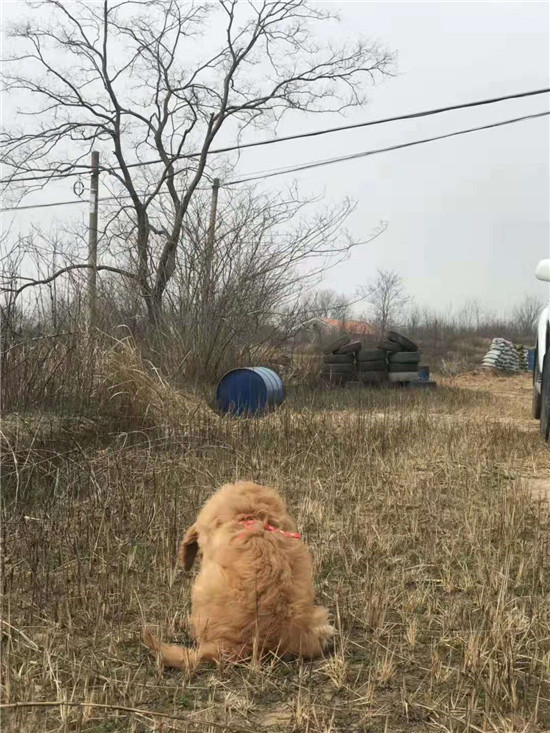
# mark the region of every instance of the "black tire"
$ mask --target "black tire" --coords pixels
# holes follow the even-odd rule
[[[388,370],[387,364],[384,362],[359,362],[357,365],[357,372],[387,372]]]
[[[339,354],[355,354],[361,350],[361,342],[357,341],[353,341],[345,344],[343,346],[339,347],[337,351],[332,353]]]
[[[353,353],[346,354],[332,354],[324,357],[324,364],[353,364],[354,360],[354,356]]]
[[[550,352],[547,352],[545,356],[542,375],[541,398],[540,425],[540,430],[543,437],[546,441],[550,441]]]
[[[540,419],[541,415],[541,394],[536,388],[536,384],[539,383],[539,390],[541,386],[540,381],[540,371],[538,365],[538,355],[535,351],[535,363],[533,373],[533,383],[532,406],[532,415],[534,419]]]
[[[389,368],[389,372],[391,373],[402,372],[400,373],[409,372],[418,372],[418,364],[394,364],[390,363]]]
[[[387,335],[388,340],[392,341],[400,345],[404,351],[408,351],[413,352],[418,350],[418,346],[412,341],[406,337],[394,331],[389,331]]]
[[[384,351],[380,349],[361,349],[357,354],[357,359],[359,362],[363,361],[384,360],[385,362],[386,356]]]
[[[422,355],[420,351],[414,352],[401,351],[389,355],[389,364],[401,364],[403,365],[408,364],[419,364]]]
[[[384,350],[388,352],[397,352],[401,350],[401,347],[398,343],[385,339],[378,344],[378,348]]]
[[[357,363],[362,364],[387,364],[387,361],[385,357],[377,357],[375,358],[367,359],[363,359],[357,360]]]
[[[352,376],[355,372],[353,364],[326,364],[323,369],[323,374],[331,376],[333,375],[337,375]]]
[[[335,339],[327,344],[327,346],[323,349],[323,353],[328,355],[335,352],[349,341],[349,337],[345,336],[342,336],[337,339]]]

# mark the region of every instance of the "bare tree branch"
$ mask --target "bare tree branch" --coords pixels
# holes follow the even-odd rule
[[[12,193],[21,195],[45,185],[50,178],[80,171],[83,159],[93,147],[100,150],[103,168],[109,170],[114,194],[131,198],[123,213],[132,224],[125,251],[136,267],[136,279],[151,323],[158,323],[165,293],[176,270],[178,253],[182,251],[186,216],[211,165],[228,166],[227,157],[208,160],[216,136],[226,127],[237,140],[250,125],[274,126],[288,110],[310,113],[345,110],[365,104],[365,84],[393,73],[393,56],[377,44],[364,39],[321,47],[316,27],[333,19],[332,14],[305,0],[262,0],[256,4],[225,0],[202,5],[166,0],[90,3],[85,0],[41,0],[27,3],[32,13],[9,29],[15,52],[4,63],[3,74],[7,90],[16,94],[24,117],[18,128],[5,129],[0,136],[0,149]],[[134,166],[152,155],[160,162],[145,169]],[[17,178],[38,175],[36,183],[17,182]],[[169,207],[159,205],[163,194],[168,194]],[[196,158],[186,157],[190,149],[200,151]]]
[[[88,264],[76,264],[62,268],[49,277],[41,280],[32,280],[17,288],[1,287],[0,291],[13,294],[14,299],[18,297],[22,291],[29,287],[33,287],[50,283],[62,275],[75,270],[84,269],[88,269],[92,266]],[[96,268],[97,271],[105,271],[114,273],[135,280],[137,276],[127,271],[115,267],[103,265],[98,265]]]

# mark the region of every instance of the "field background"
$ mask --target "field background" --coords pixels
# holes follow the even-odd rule
[[[3,428],[3,502],[2,729],[7,732],[209,731],[302,731],[312,733],[371,731],[520,731],[534,733],[550,729],[550,551],[547,491],[550,486],[550,456],[530,415],[530,375],[504,377],[476,373],[442,379],[436,392],[292,388],[283,407],[264,419],[235,421],[216,416],[200,395],[178,392],[153,372],[149,372],[131,350],[111,357],[110,372],[93,399],[112,405],[103,418],[24,413],[5,418]],[[266,663],[204,668],[190,680],[182,672],[162,671],[139,641],[143,623],[157,624],[164,638],[188,643],[186,621],[192,580],[176,566],[177,544],[205,498],[223,482],[250,478],[273,486],[284,495],[314,556],[317,598],[331,609],[339,633],[327,658],[311,663],[270,660]]]

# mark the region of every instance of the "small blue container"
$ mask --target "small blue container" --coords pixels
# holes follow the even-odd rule
[[[257,415],[275,409],[283,402],[285,395],[284,385],[280,377],[273,370],[263,367],[246,367],[232,370],[223,376],[218,385],[216,395],[218,407],[222,412],[235,415]]]
[[[428,382],[430,379],[430,367],[428,366],[419,366],[418,371],[418,381],[421,382]]]
[[[527,358],[528,370],[532,372],[534,371],[535,367],[535,352],[536,352],[535,348],[532,348],[527,350]]]

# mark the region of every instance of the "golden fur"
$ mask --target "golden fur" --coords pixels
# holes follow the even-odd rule
[[[283,532],[295,532],[296,528],[281,497],[272,489],[248,481],[224,486],[206,502],[193,525],[187,531],[180,547],[180,563],[189,571],[199,548],[202,556],[202,566],[193,586],[191,624],[197,647],[193,649],[162,643],[148,631],[144,631],[144,643],[159,655],[161,662],[168,666],[187,669],[196,667],[204,659],[218,660],[222,657],[240,660],[274,651],[280,655],[298,655],[308,658],[319,656],[335,629],[329,624],[327,609],[314,605],[311,560],[307,547],[302,540],[287,536]],[[265,523],[283,531],[266,531]],[[252,517],[256,522],[240,523]]]

